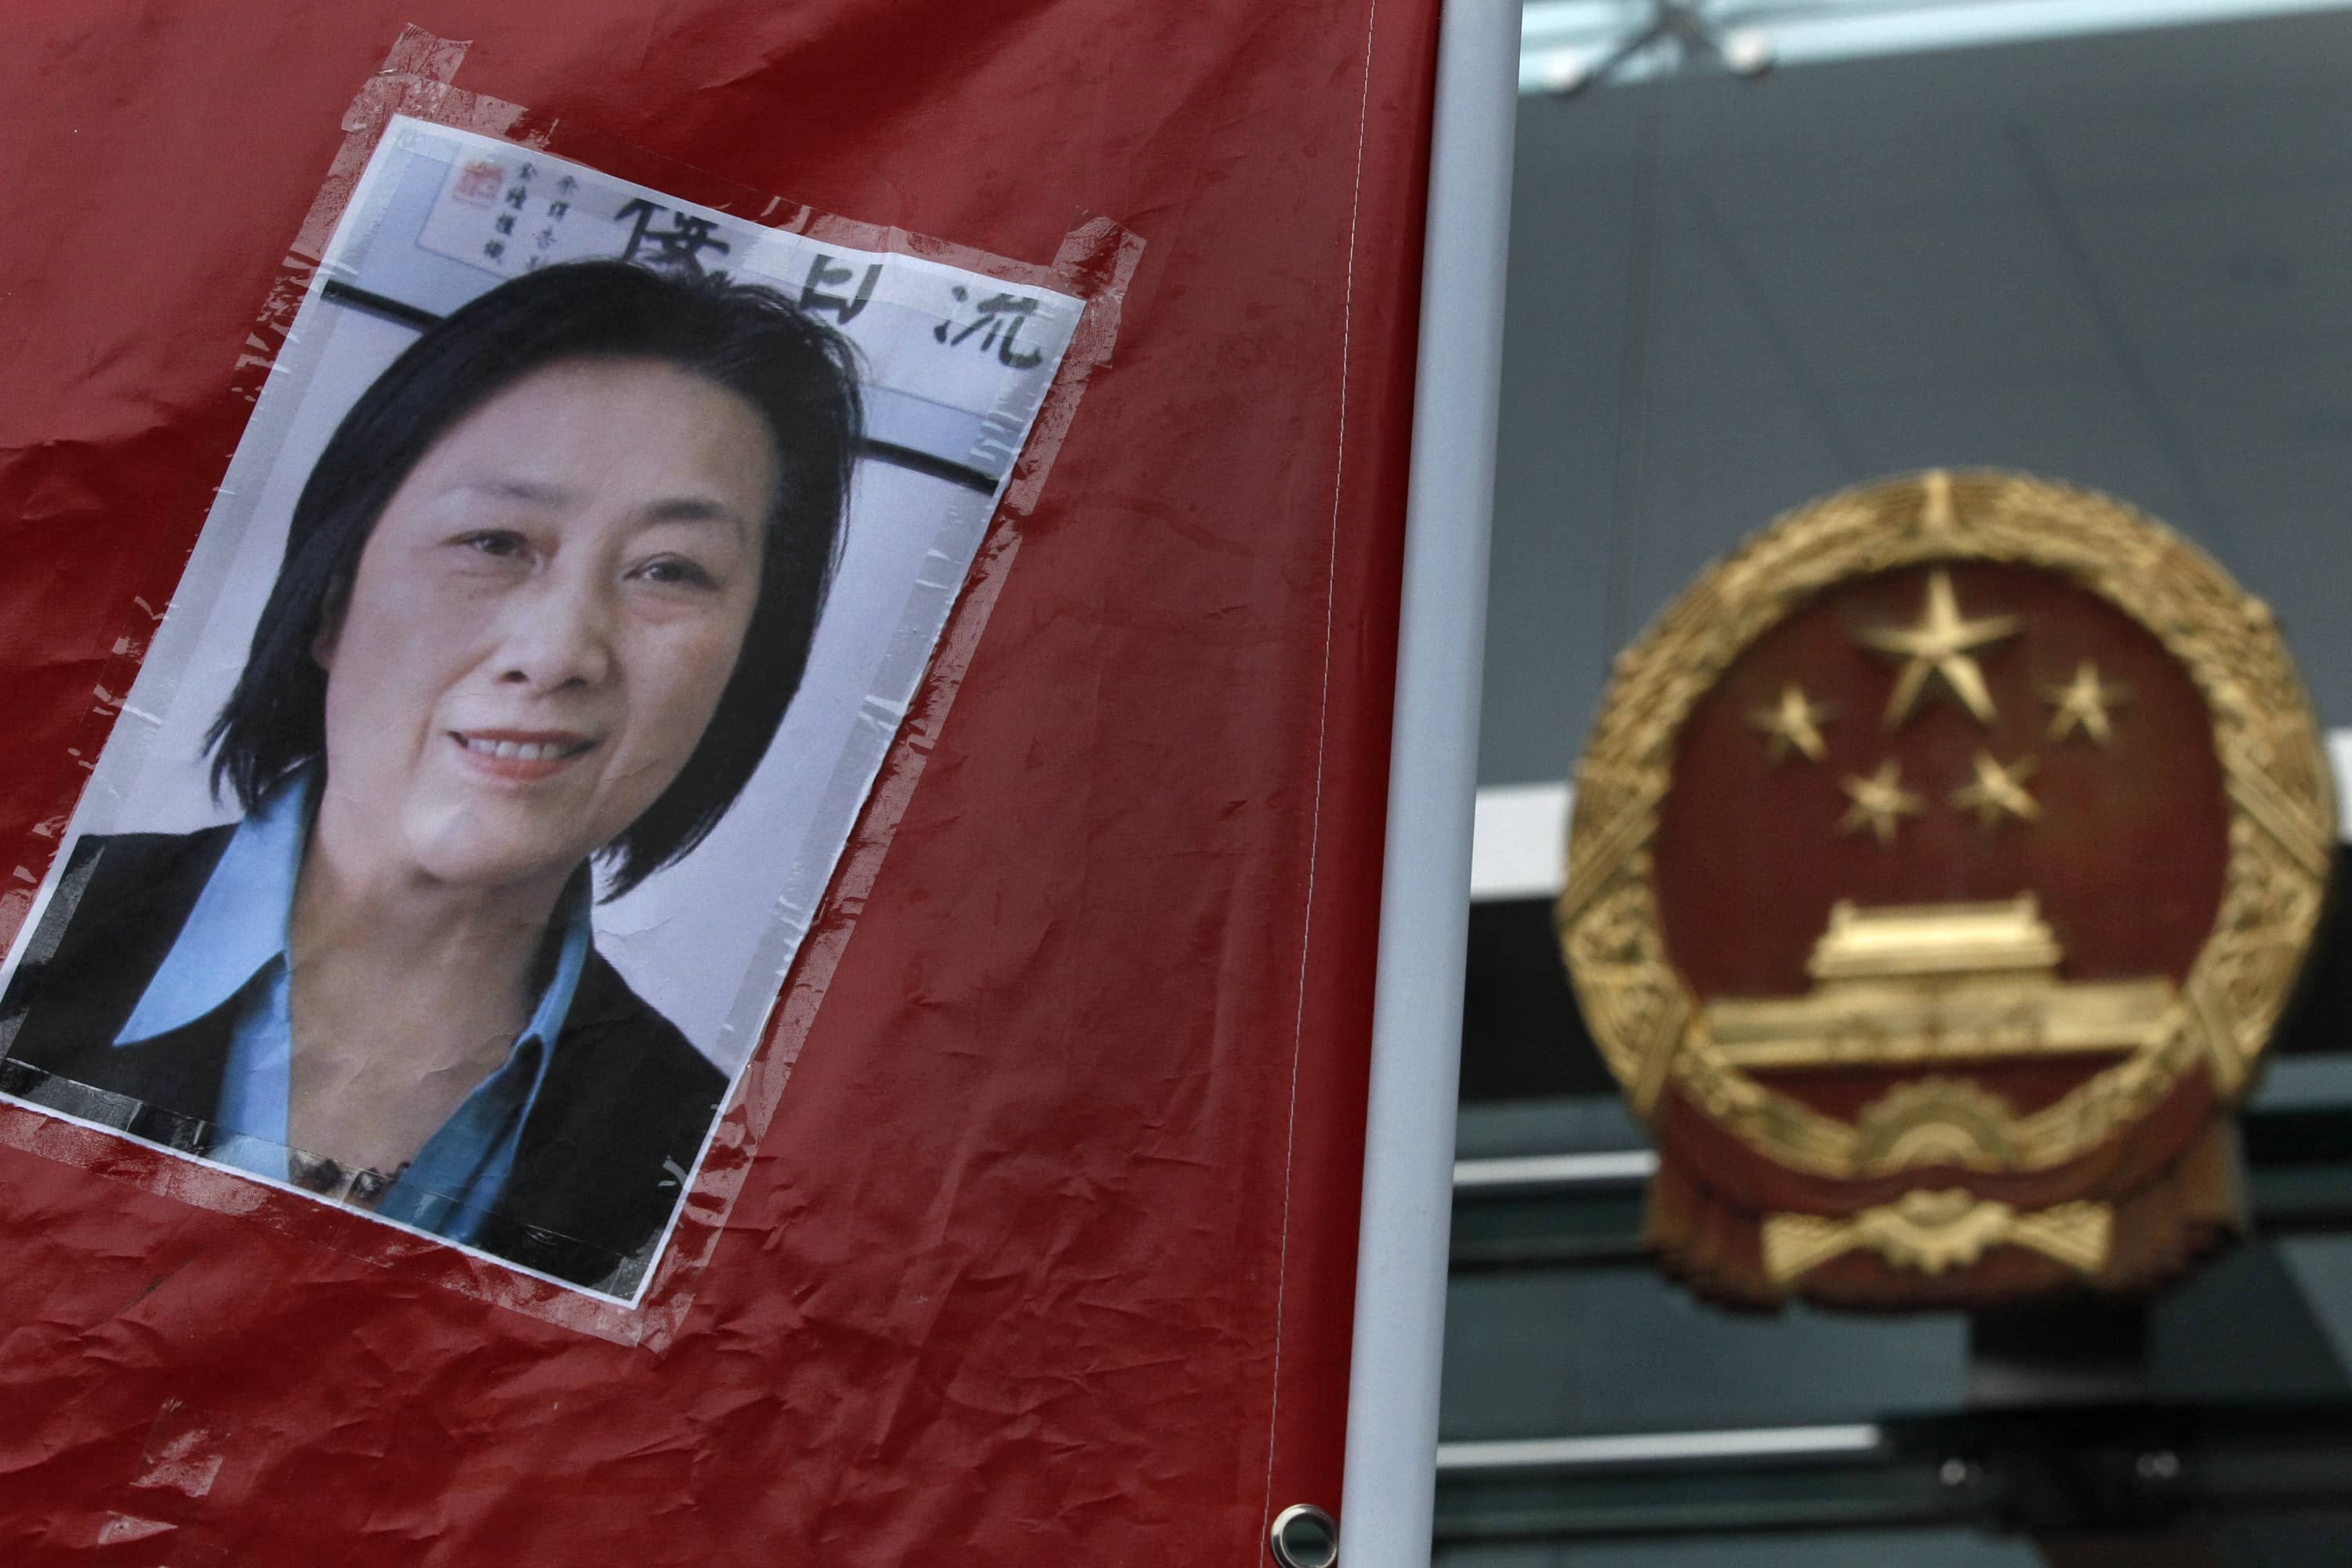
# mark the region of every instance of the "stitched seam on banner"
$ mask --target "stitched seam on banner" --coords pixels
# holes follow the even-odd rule
[[[1312,929],[1313,901],[1319,847],[1323,780],[1328,734],[1329,678],[1336,592],[1336,562],[1344,474],[1349,361],[1352,330],[1352,296],[1369,104],[1370,81],[1377,0],[1368,6],[1355,162],[1343,289],[1338,426],[1335,440],[1333,499],[1328,552],[1321,678],[1300,963],[1286,1116],[1282,1205],[1277,1258],[1276,1319],[1270,1388],[1266,1473],[1260,1529],[1269,1528],[1278,1433],[1278,1418],[1296,1134],[1297,1097]]]

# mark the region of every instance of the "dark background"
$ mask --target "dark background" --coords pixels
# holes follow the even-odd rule
[[[2352,426],[2352,14],[2336,13],[1790,67],[1753,82],[1697,69],[1661,81],[1520,100],[1480,772],[1482,786],[1562,780],[1570,769],[1614,656],[1709,561],[1780,512],[1849,483],[1925,466],[2013,468],[2108,490],[2184,531],[2277,611],[2326,727],[2352,727],[2352,591],[2346,586]],[[1974,1326],[1964,1317],[1735,1316],[1693,1300],[1639,1254],[1637,1184],[1518,1204],[1457,1196],[1443,1425],[1447,1440],[1674,1432],[1968,1414]],[[2256,1236],[2158,1303],[2140,1327],[2139,1394],[2194,1405],[2342,1398],[2352,1387],[2352,1248],[2342,1208],[2281,1207],[2289,1181],[2340,1184],[2352,1156],[2352,928],[2338,899],[2246,1128],[2258,1183]],[[1441,1471],[1439,1563],[1448,1568],[2027,1568],[2047,1561],[2029,1533],[1963,1522],[1778,1530],[1754,1466],[1657,1480],[1713,1526],[1692,1535],[1622,1534],[1646,1479],[1553,1475],[1503,1500]],[[1465,1158],[1636,1150],[1643,1145],[1576,1016],[1540,899],[1472,906],[1459,1149]],[[2330,1568],[2352,1560],[2352,1513],[2226,1519],[2119,1562]],[[2101,1330],[2074,1342],[2086,1362],[2115,1348]]]

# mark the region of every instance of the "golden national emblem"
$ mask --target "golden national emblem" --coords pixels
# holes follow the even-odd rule
[[[1706,573],[1622,657],[1578,770],[1559,940],[1590,1029],[1660,1149],[1647,1236],[1665,1266],[1709,1296],[1762,1305],[1797,1296],[1848,1306],[1980,1305],[2072,1286],[2132,1290],[2160,1281],[2242,1221],[2231,1108],[2248,1089],[2317,921],[2337,831],[2317,722],[2269,613],[2191,543],[2118,501],[2073,487],[2000,473],[1936,471],[1848,489],[1780,518]]]

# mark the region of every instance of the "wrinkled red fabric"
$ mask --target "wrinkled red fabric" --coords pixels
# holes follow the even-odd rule
[[[1059,0],[983,5],[385,0],[143,5],[47,0],[12,9],[0,64],[0,180],[15,226],[0,258],[0,936],[19,924],[245,419],[236,369],[343,138],[341,117],[406,23],[471,43],[455,81],[530,114],[837,214],[1044,264],[1081,214],[1106,214],[1145,240],[1110,363],[1095,373],[1045,484],[867,897],[818,928],[851,936],[678,1332],[658,1351],[581,1333],[35,1151],[0,1150],[0,1561],[211,1564],[1258,1562],[1266,1517],[1291,1501],[1337,1506],[1435,9],[1429,0],[1164,5]]]

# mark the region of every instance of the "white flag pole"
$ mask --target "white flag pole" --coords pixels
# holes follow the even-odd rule
[[[1427,1568],[1430,1552],[1480,693],[1521,6],[1517,0],[1446,0],[1441,17],[1399,640],[1339,1549],[1345,1568]]]

